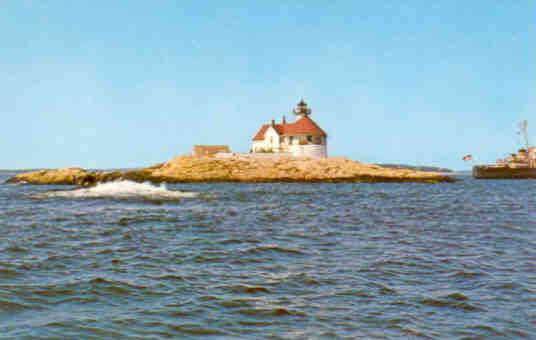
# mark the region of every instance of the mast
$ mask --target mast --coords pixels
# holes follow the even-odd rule
[[[527,153],[529,148],[528,129],[528,121],[526,120],[524,120],[519,123],[520,131],[523,136],[525,142],[525,146],[527,151]]]
[[[527,162],[530,167],[532,167],[533,163],[532,156],[531,156],[529,139],[528,134],[528,120],[524,120],[519,123],[520,132],[523,136],[524,142],[525,142],[525,146]]]

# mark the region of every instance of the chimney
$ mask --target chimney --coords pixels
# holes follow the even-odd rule
[[[275,127],[275,121],[273,118],[271,123],[272,127]]]
[[[282,123],[285,124],[286,124],[286,118],[287,117],[283,116]]]

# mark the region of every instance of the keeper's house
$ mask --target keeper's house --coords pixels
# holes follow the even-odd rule
[[[222,153],[231,153],[230,148],[226,145],[195,145],[192,152],[193,156],[200,157],[215,157],[217,154]]]
[[[327,134],[310,118],[311,110],[302,99],[293,111],[296,117],[295,121],[291,123],[287,123],[284,116],[281,123],[276,123],[274,119],[270,124],[263,125],[254,137],[252,145],[251,152],[256,153],[286,153],[298,157],[327,158]]]

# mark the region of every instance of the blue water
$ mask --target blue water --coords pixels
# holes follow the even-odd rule
[[[466,176],[462,182],[447,184],[216,184],[169,185],[154,192],[132,186],[101,190],[101,194],[59,192],[73,187],[13,185],[0,185],[0,339],[106,339],[110,338],[155,339],[183,338],[244,339],[499,339],[536,338],[536,181],[476,181]],[[198,193],[191,198],[161,193],[180,191]],[[1,171],[0,182],[13,174]]]

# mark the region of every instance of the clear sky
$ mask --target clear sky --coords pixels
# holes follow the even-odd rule
[[[328,132],[330,155],[350,157],[365,162],[392,162],[443,166],[459,169],[469,168],[460,158],[470,152],[478,162],[491,162],[520,146],[516,123],[528,118],[531,137],[536,143],[536,0],[493,0],[273,1],[82,1],[2,0],[0,15],[0,168],[23,168],[77,166],[96,168],[146,166],[190,151],[193,144],[229,144],[234,151],[248,151],[252,137],[261,124],[287,114],[302,96],[312,106],[314,119]]]

